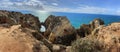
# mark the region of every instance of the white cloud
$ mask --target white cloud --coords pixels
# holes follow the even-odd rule
[[[49,5],[45,4],[48,3],[44,0],[24,0],[21,2],[15,2],[8,0],[1,0],[0,7],[0,9],[13,10],[20,10],[35,11],[41,11],[39,10],[43,11],[41,10],[52,12],[50,11],[55,12],[65,12],[80,13],[86,13],[101,14],[111,14],[111,12],[114,12],[112,14],[120,14],[120,10],[116,10],[116,12],[112,11],[111,10],[112,9],[107,8],[103,8],[95,6],[80,5],[79,6],[75,8],[65,7],[59,7],[59,4],[57,2],[59,1],[57,0],[51,0],[54,1],[58,1],[56,2],[52,2],[51,4],[53,5]]]
[[[109,11],[111,9],[97,7],[91,6],[85,6],[77,8],[78,13],[79,12],[88,13],[97,13],[100,14],[98,13],[103,14]]]
[[[52,5],[57,6],[59,5],[56,3],[52,3]]]
[[[41,17],[38,19],[41,19],[39,20],[43,22],[51,13],[49,12],[64,12],[79,13],[84,13],[99,14],[109,14],[116,15],[120,15],[120,10],[119,9],[113,10],[109,8],[103,8],[95,6],[80,5],[79,6],[75,8],[63,7],[59,7],[60,4],[56,3],[58,2],[58,0],[54,0],[55,2],[50,3],[53,5],[47,5],[46,2],[47,4],[46,0],[24,0],[21,2],[13,2],[9,0],[1,0],[0,5],[0,9],[5,10],[22,10],[33,11],[31,13],[36,16]]]
[[[42,6],[43,4],[41,1],[37,0],[32,0],[26,1],[28,0],[23,0],[23,2],[15,2],[8,0],[3,1],[5,0],[1,1],[0,6],[0,10],[1,8],[4,9],[17,10],[43,10]]]
[[[79,13],[87,13],[100,14],[105,14],[110,11],[110,9],[97,7],[91,6],[84,6],[86,5],[82,6],[72,9],[74,8],[63,8],[51,6],[44,6],[45,8],[43,9],[47,11],[60,12],[66,12]]]

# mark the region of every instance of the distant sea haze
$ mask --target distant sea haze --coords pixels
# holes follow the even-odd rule
[[[102,19],[105,23],[105,25],[112,24],[110,23],[116,22],[120,22],[120,16],[110,15],[94,14],[90,14],[78,13],[68,13],[58,12],[54,12],[51,14],[58,16],[65,16],[69,19],[71,23],[75,28],[79,28],[82,24],[88,24],[95,19],[98,18]]]

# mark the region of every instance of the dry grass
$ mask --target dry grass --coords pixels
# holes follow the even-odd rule
[[[91,38],[89,37],[88,39],[87,37],[85,38],[78,39],[74,42],[72,44],[71,52],[101,52],[103,47],[103,44],[101,43],[96,39],[91,36]]]

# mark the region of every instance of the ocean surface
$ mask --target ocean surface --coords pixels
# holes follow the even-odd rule
[[[75,28],[79,28],[80,26],[80,25],[84,24],[88,24],[96,18],[98,18],[102,19],[105,23],[105,25],[112,24],[110,23],[116,22],[120,22],[120,16],[114,15],[109,15],[95,14],[91,14],[77,13],[66,13],[58,12],[54,12],[51,14],[58,16],[65,16],[69,19],[71,23]]]
[[[120,16],[114,15],[110,15],[96,14],[92,14],[78,13],[71,13],[57,12],[53,12],[49,13],[47,12],[43,12],[35,13],[27,11],[23,11],[22,13],[26,13],[24,14],[29,13],[30,13],[34,15],[39,17],[39,20],[43,22],[43,20],[44,22],[46,18],[50,15],[62,16],[66,16],[70,21],[70,22],[72,25],[73,26],[76,28],[78,28],[83,24],[88,24],[96,18],[98,18],[102,19],[105,23],[105,25],[112,24],[110,23],[116,22],[120,22]]]

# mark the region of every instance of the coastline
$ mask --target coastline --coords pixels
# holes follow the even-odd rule
[[[19,12],[9,11],[0,10],[0,33],[0,43],[1,41],[0,47],[2,47],[2,49],[0,49],[0,51],[5,52],[26,52],[24,51],[31,52],[81,52],[92,52],[119,52],[120,50],[120,34],[119,36],[120,28],[120,22],[112,22],[114,21],[112,18],[109,18],[110,19],[109,21],[113,20],[109,25],[106,25],[106,24],[105,20],[108,20],[108,19],[108,17],[104,20],[100,18],[93,17],[89,22],[90,23],[79,25],[79,28],[76,29],[71,23],[72,23],[70,19],[68,17],[70,16],[60,16],[52,15],[48,16],[46,20],[43,22],[40,21],[38,17],[31,14],[23,14]],[[40,26],[44,26],[44,31],[40,31],[40,30],[42,27]],[[83,19],[85,20],[89,20],[91,18],[87,19],[87,17]],[[118,20],[120,19],[115,18]],[[79,20],[78,23],[80,23]],[[73,19],[75,18],[70,18]],[[83,20],[82,18],[81,20]]]

